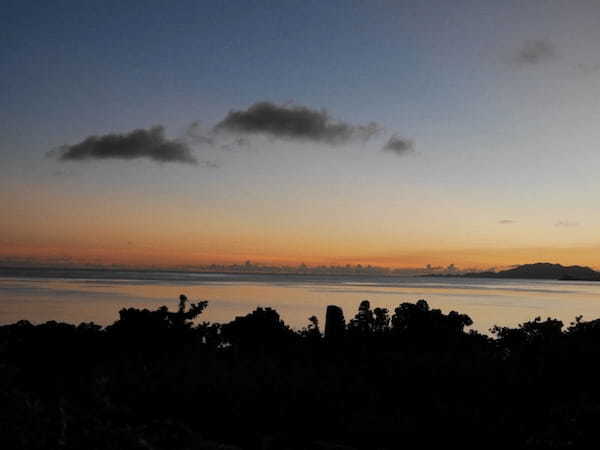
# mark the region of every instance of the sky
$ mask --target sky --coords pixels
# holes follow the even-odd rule
[[[456,266],[464,268],[489,268],[544,261],[600,267],[600,210],[597,199],[600,186],[600,49],[600,3],[591,0],[355,1],[10,1],[4,1],[0,23],[0,264],[90,264],[169,267],[247,261],[281,264],[372,264],[391,267]]]

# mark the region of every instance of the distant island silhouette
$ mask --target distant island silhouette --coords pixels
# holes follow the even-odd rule
[[[594,270],[589,267],[576,265],[570,266],[565,266],[558,264],[540,262],[538,263],[520,265],[510,269],[497,272],[488,271],[467,273],[461,275],[462,277],[475,278],[525,279],[537,279],[556,280],[579,281],[600,281],[600,272]]]

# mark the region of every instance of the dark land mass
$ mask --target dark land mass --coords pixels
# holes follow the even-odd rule
[[[271,450],[382,450],[420,448],[534,449],[597,448],[600,443],[600,381],[600,319],[584,322],[579,316],[566,328],[560,320],[536,318],[515,328],[493,327],[493,338],[468,329],[472,321],[466,314],[431,309],[425,300],[400,304],[392,313],[363,301],[348,321],[339,307],[328,305],[324,330],[313,316],[302,331],[291,330],[273,308],[261,308],[224,324],[201,322],[197,319],[208,305],[205,301],[189,304],[183,295],[174,313],[164,306],[156,310],[122,309],[113,325],[102,327],[89,322],[75,325],[53,321],[36,325],[23,321],[0,327],[0,449]]]
[[[600,273],[588,267],[575,265],[573,266],[563,266],[559,264],[544,263],[529,264],[521,265],[511,269],[497,272],[482,272],[463,274],[462,277],[477,278],[524,279],[539,279],[585,281],[600,281]]]

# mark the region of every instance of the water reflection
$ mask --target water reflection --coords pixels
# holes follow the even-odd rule
[[[396,278],[358,279],[329,277],[243,276],[184,274],[179,277],[171,274],[166,278],[152,279],[145,273],[143,279],[77,278],[0,278],[0,323],[10,323],[23,319],[38,322],[53,320],[73,322],[92,321],[102,324],[113,323],[122,307],[153,308],[165,304],[175,307],[179,293],[185,293],[192,299],[209,299],[209,307],[202,316],[202,320],[226,322],[259,306],[274,306],[286,321],[295,328],[306,326],[308,316],[315,315],[323,322],[326,304],[338,304],[350,315],[361,300],[368,298],[374,306],[386,307],[391,310],[400,303],[425,298],[431,306],[447,312],[453,310],[468,314],[474,319],[474,328],[484,332],[494,324],[511,326],[539,315],[555,317],[568,323],[577,315],[583,315],[585,320],[600,317],[600,283],[529,280],[497,280],[446,278]]]

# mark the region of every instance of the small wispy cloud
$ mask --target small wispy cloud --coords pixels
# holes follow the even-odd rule
[[[188,140],[195,144],[202,144],[211,146],[215,145],[214,138],[209,135],[211,132],[210,130],[203,126],[202,122],[198,121],[195,121],[190,124],[185,133]]]
[[[554,224],[556,228],[557,227],[565,227],[569,228],[572,227],[576,227],[580,226],[580,223],[575,221],[567,220],[559,220]]]
[[[505,224],[503,225],[513,224],[517,223],[517,221],[509,219],[503,219],[498,221],[499,224]]]
[[[558,56],[555,46],[550,42],[543,40],[534,40],[532,41],[526,41],[521,48],[518,49],[514,56],[514,61],[518,64],[524,66],[531,65],[535,65],[554,59]]]
[[[199,164],[201,167],[215,169],[220,168],[220,165],[215,161],[205,160],[207,161],[200,161]]]
[[[413,140],[404,138],[394,133],[388,140],[381,150],[385,151],[390,152],[400,156],[413,152],[415,145]]]
[[[600,70],[600,64],[596,64],[580,63],[581,64],[577,64],[577,69],[586,75],[592,75],[598,73]]]
[[[230,142],[229,142],[219,145],[219,149],[227,151],[234,151],[242,149],[248,148],[251,146],[250,141],[246,138],[241,137],[243,138],[237,138]]]
[[[53,172],[52,171],[52,176],[62,178],[71,177],[75,175],[75,172],[67,170],[57,170]]]

